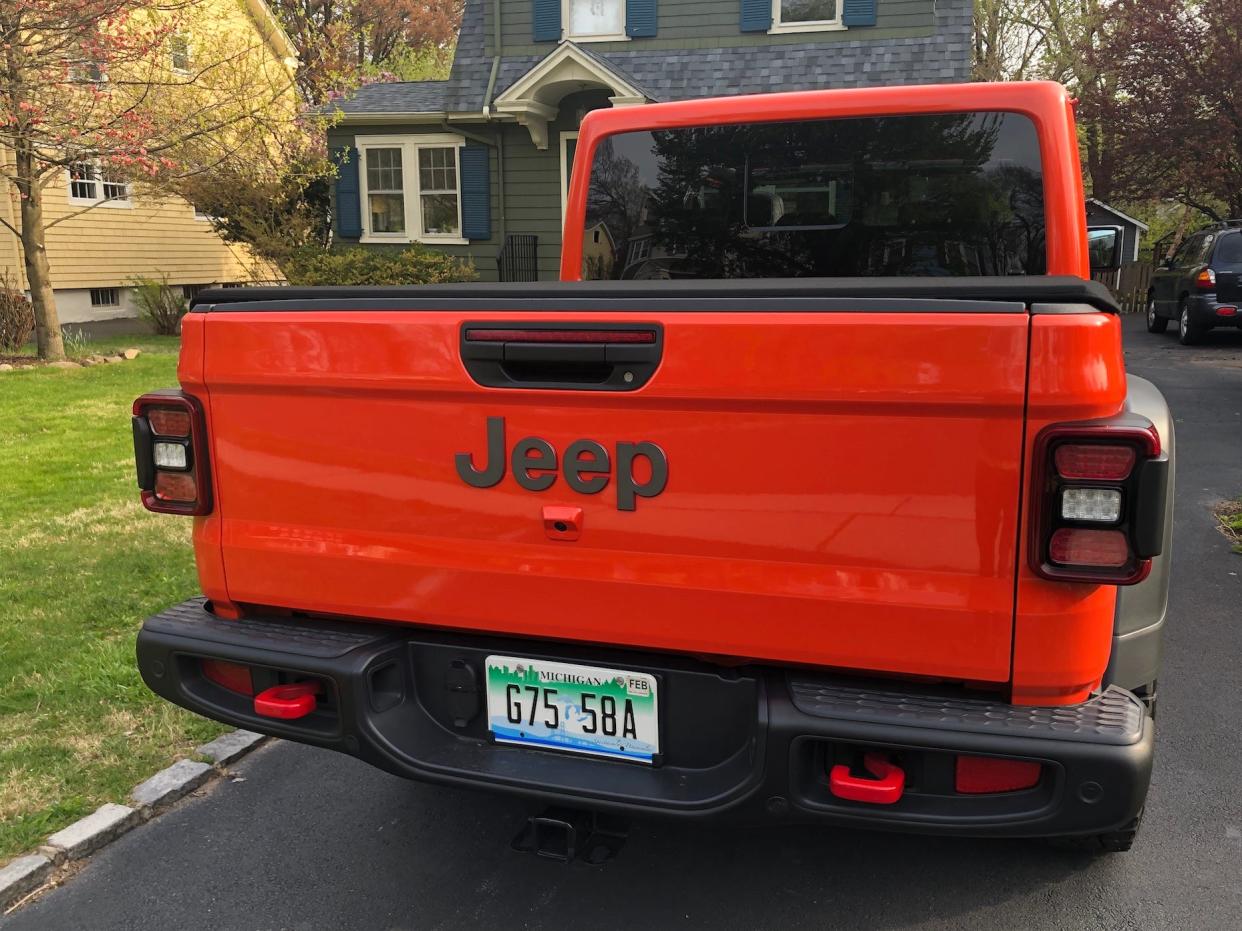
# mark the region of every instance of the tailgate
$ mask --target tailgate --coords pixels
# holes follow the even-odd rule
[[[915,312],[714,311],[525,312],[447,301],[435,310],[307,310],[210,312],[205,323],[205,360],[223,561],[230,599],[240,602],[449,627],[809,664],[997,681],[1009,678],[1028,330],[1026,312]],[[481,321],[489,324],[654,324],[662,329],[661,363],[650,381],[633,392],[482,387],[461,362],[463,326]],[[574,492],[562,470],[545,491],[517,484],[510,464],[499,483],[480,488],[463,481],[454,460],[465,453],[480,470],[488,457],[488,422],[503,419],[505,454],[524,436],[544,439],[562,462],[574,441],[593,440],[610,453],[609,485],[597,495]],[[617,467],[628,459],[634,482],[654,489],[651,456],[633,454],[637,443],[657,445],[668,463],[665,488],[625,509]],[[555,534],[547,506],[582,508],[579,534]]]

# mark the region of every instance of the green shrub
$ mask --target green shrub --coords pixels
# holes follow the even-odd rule
[[[290,284],[311,286],[328,285],[350,286],[427,284],[469,281],[477,277],[472,264],[419,245],[413,245],[399,251],[370,247],[348,247],[330,251],[307,249],[296,252],[285,264],[283,269]]]
[[[181,290],[170,285],[166,275],[158,279],[142,277],[133,279],[134,294],[141,316],[151,324],[155,333],[162,335],[177,335],[182,317],[188,312],[189,306]]]
[[[16,352],[30,339],[35,327],[35,320],[32,305],[22,292],[16,288],[8,278],[0,279],[0,350]]]

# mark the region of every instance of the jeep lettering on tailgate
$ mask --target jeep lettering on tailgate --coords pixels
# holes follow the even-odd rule
[[[668,477],[668,464],[664,451],[651,441],[616,443],[616,505],[619,510],[635,511],[637,497],[654,498],[665,489]],[[597,494],[607,486],[611,472],[611,456],[603,445],[593,440],[578,439],[565,448],[563,467],[566,484],[581,494]],[[515,481],[529,491],[545,491],[555,483],[558,466],[558,451],[546,440],[536,436],[527,436],[515,442],[509,457]],[[472,452],[459,452],[454,457],[458,475],[469,485],[480,488],[494,487],[503,479],[506,469],[504,417],[489,417],[487,421],[486,458],[482,468],[475,468]],[[646,481],[638,481],[634,467],[641,458],[648,462],[650,474]]]

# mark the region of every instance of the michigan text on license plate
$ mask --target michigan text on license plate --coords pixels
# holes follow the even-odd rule
[[[489,727],[496,741],[651,763],[659,751],[657,684],[654,676],[638,672],[497,655],[487,656],[486,680]]]

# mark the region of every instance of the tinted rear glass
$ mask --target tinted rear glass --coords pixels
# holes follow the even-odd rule
[[[1221,236],[1213,260],[1213,265],[1222,268],[1233,270],[1242,270],[1242,233],[1228,233]]]
[[[592,172],[583,246],[583,275],[587,278],[732,278],[826,276],[949,276],[1043,274],[1046,268],[1043,187],[1037,136],[1030,120],[1017,114],[971,113],[749,124],[627,133],[607,137],[597,149]]]

